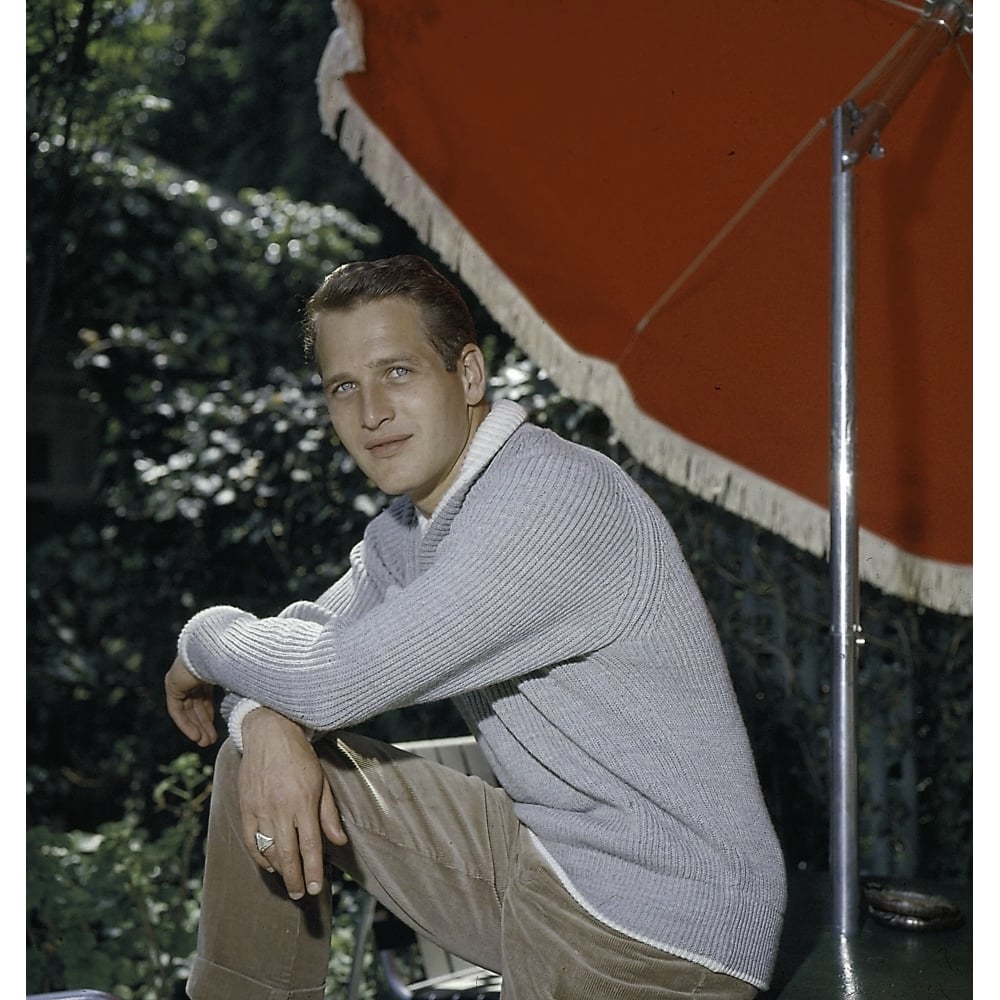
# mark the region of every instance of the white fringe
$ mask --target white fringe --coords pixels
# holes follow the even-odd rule
[[[393,209],[413,226],[421,240],[467,283],[497,322],[541,368],[545,368],[565,394],[598,405],[609,417],[619,435],[638,460],[669,481],[784,538],[801,549],[823,558],[829,555],[830,517],[826,509],[680,436],[645,414],[636,404],[629,387],[612,363],[576,352],[528,301],[351,97],[343,75],[365,69],[361,17],[353,0],[332,0],[339,27],[332,34],[320,65],[317,82],[324,132],[337,139],[347,155],[357,163]],[[972,615],[972,567],[925,559],[908,554],[886,540],[864,529],[859,532],[859,577],[886,592],[946,613]]]

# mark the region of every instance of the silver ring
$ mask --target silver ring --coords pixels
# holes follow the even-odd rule
[[[263,834],[258,831],[255,835],[256,845],[257,849],[261,854],[265,854],[270,848],[274,846],[275,842],[274,838]]]

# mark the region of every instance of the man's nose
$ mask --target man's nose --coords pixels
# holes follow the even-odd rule
[[[389,396],[384,387],[377,385],[367,387],[362,390],[361,409],[362,424],[366,429],[373,430],[392,417],[392,410]]]

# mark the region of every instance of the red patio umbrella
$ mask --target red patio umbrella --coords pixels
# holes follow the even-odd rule
[[[789,5],[776,0],[681,7],[651,0],[627,4],[452,0],[333,0],[338,23],[319,69],[320,112],[325,126],[423,240],[462,276],[497,320],[567,393],[602,406],[635,456],[666,478],[831,560],[835,567],[831,845],[835,927],[848,935],[856,930],[857,882],[853,687],[857,636],[855,591],[858,579],[943,611],[972,612],[972,170],[971,3],[930,1],[923,9],[899,0],[835,0]],[[857,162],[847,162],[855,103],[863,135]]]
[[[683,8],[650,0],[614,7],[605,3],[335,0],[338,23],[319,71],[320,115],[390,203],[468,284],[494,316],[567,393],[602,406],[635,456],[666,477],[817,554],[827,554],[830,541],[830,116],[853,94],[863,108],[923,11],[895,0],[728,3]],[[971,614],[972,448],[971,33],[928,66],[883,137],[886,159],[859,165],[857,344],[859,569],[861,580],[943,611]]]

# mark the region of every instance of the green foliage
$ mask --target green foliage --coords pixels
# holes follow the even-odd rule
[[[170,0],[146,0],[141,5],[127,0],[39,0],[26,6],[27,111],[30,125],[29,150],[43,155],[60,148],[72,153],[77,147],[103,143],[123,147],[142,138],[153,114],[169,106],[146,85],[158,66],[170,61],[172,28],[167,17],[172,7]]]
[[[208,798],[210,768],[188,753],[160,769],[164,776],[153,789],[153,800],[169,820],[155,837],[131,816],[101,824],[93,834],[77,830],[59,834],[43,826],[30,828],[27,840],[28,993],[52,991],[74,984],[109,991],[124,1000],[162,1000],[182,996],[188,960],[194,949],[200,896],[202,816]]]
[[[27,7],[27,130],[29,365],[35,364],[47,343],[69,343],[81,326],[102,332],[114,325],[151,325],[161,336],[194,335],[203,324],[226,328],[253,345],[263,326],[284,323],[326,270],[378,241],[379,233],[329,203],[330,193],[346,186],[321,154],[335,147],[319,130],[313,78],[324,38],[321,16],[310,3],[241,5],[229,0],[206,4],[185,0],[158,0],[138,5],[127,0],[40,0]],[[286,196],[274,174],[254,174],[248,149],[269,149],[271,165],[282,164],[289,183],[307,174],[314,202]],[[246,77],[249,45],[294,69],[296,85],[281,89],[262,54],[259,79]],[[221,65],[227,79],[205,88],[213,94],[212,116],[198,119],[196,82],[210,79]],[[261,100],[264,93],[281,94],[278,106]],[[255,188],[255,176],[268,177],[268,191]],[[276,47],[271,36],[277,28],[286,47]],[[225,355],[217,342],[208,357]],[[201,155],[211,145],[220,156]],[[297,141],[292,130],[312,139]]]
[[[123,753],[147,772],[158,746],[147,741],[149,732],[165,731],[160,684],[178,628],[195,604],[225,596],[255,608],[342,565],[349,545],[340,532],[357,534],[368,507],[356,494],[358,476],[342,451],[319,463],[315,451],[330,444],[321,409],[298,350],[296,301],[330,266],[357,253],[354,240],[372,242],[376,234],[335,208],[295,202],[274,193],[245,192],[228,200],[147,160],[140,163],[96,153],[89,162],[95,255],[94,275],[73,305],[77,316],[106,326],[103,335],[87,327],[77,362],[90,400],[103,416],[104,440],[96,471],[104,507],[65,534],[46,537],[31,553],[28,653],[43,672],[29,676],[32,810],[43,817],[74,788],[89,787],[88,808],[115,801],[137,774],[120,768]],[[294,376],[274,359],[301,364]],[[59,719],[68,703],[78,709],[68,721]]]
[[[257,0],[252,5],[233,0],[207,2],[180,2],[171,16],[175,26],[170,62],[159,75],[158,90],[171,100],[169,108],[158,117],[146,143],[148,149],[173,159],[181,149],[186,169],[195,174],[213,178],[218,185],[234,191],[257,184],[265,177],[270,188],[285,188],[310,199],[345,204],[347,193],[357,194],[353,180],[332,169],[334,145],[321,131],[315,87],[316,71],[334,23],[330,4],[306,0]]]
[[[26,7],[28,243],[29,366],[35,359],[44,339],[73,330],[75,305],[85,294],[94,260],[88,253],[92,223],[102,204],[89,169],[90,155],[100,149],[118,154],[140,139],[146,122],[166,105],[148,88],[146,72],[161,51],[170,25],[158,15],[170,5],[155,1],[141,6],[123,0],[41,0]]]
[[[377,243],[378,233],[335,207],[292,200],[278,192],[243,191],[232,197],[157,161],[151,155],[116,156],[96,148],[78,165],[77,180],[87,182],[75,209],[87,231],[79,253],[68,253],[52,294],[71,308],[74,332],[81,327],[108,333],[88,333],[91,341],[107,336],[120,345],[146,338],[165,350],[149,354],[148,376],[170,363],[200,377],[231,372],[247,378],[276,357],[294,358],[290,338],[298,319],[298,309],[323,274],[339,263],[359,255],[358,247]]]

